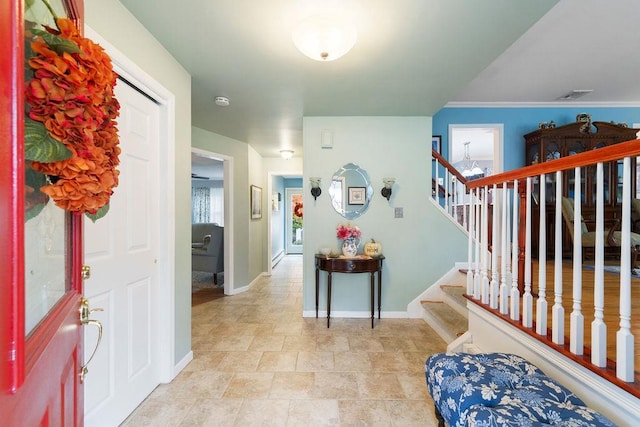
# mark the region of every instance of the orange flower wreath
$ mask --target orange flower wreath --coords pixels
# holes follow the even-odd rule
[[[56,18],[58,31],[47,27],[47,32],[57,37],[52,38],[42,31],[33,33],[37,35],[30,45],[36,56],[29,59],[28,64],[35,76],[26,84],[26,102],[29,107],[28,118],[42,123],[51,137],[62,143],[70,153],[70,157],[55,158],[55,162],[40,158],[30,163],[33,169],[48,176],[48,183],[39,189],[51,197],[60,208],[70,211],[94,214],[107,205],[114,187],[118,185],[119,143],[115,119],[119,116],[119,104],[113,92],[117,76],[112,70],[111,60],[101,47],[81,36],[74,24],[67,18]],[[65,39],[73,45],[60,46],[60,39]]]

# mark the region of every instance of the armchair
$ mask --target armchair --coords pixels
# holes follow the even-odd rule
[[[213,280],[214,284],[218,285],[218,273],[224,273],[224,249],[223,234],[224,228],[212,223],[198,223],[192,225],[192,271],[201,271],[213,273]]]
[[[618,218],[610,220],[605,220],[604,227],[605,227],[604,234],[605,240],[604,245],[605,253],[609,252],[610,255],[619,255],[622,238],[622,233],[619,229],[620,222]],[[583,258],[588,256],[595,257],[595,249],[596,231],[590,231],[584,219],[580,217],[581,225],[581,241]],[[562,201],[562,215],[571,237],[571,241],[574,242],[574,200],[563,196]],[[637,264],[637,258],[640,253],[640,235],[634,232],[630,232],[631,249],[631,267],[635,268]]]

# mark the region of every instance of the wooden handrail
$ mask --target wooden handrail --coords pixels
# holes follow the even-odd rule
[[[467,183],[467,179],[452,165],[443,157],[435,150],[432,150],[432,157],[438,160],[439,164],[446,168],[451,174],[457,177],[458,181],[464,185],[468,184]]]
[[[477,179],[466,183],[468,189],[487,186],[491,186],[495,183],[499,183],[522,179],[533,176],[571,169],[584,166],[591,166],[600,162],[607,162],[617,160],[626,157],[640,156],[640,139],[637,139],[620,143],[557,159],[490,176]]]

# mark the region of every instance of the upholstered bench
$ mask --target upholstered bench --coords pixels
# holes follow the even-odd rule
[[[425,364],[425,373],[428,389],[435,403],[436,414],[440,427],[444,427],[445,423],[450,427],[467,426],[544,426],[548,425],[563,426],[616,426],[610,420],[586,406],[584,402],[566,388],[554,380],[544,375],[540,369],[519,356],[502,353],[476,354],[456,353],[452,354],[438,353],[429,357]]]

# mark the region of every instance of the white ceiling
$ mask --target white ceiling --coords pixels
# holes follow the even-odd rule
[[[595,91],[575,102],[607,105],[640,104],[640,57],[634,53],[640,45],[640,0],[562,0],[556,5],[557,0],[308,0],[191,0],[179,3],[172,0],[120,0],[192,75],[192,122],[195,126],[251,144],[262,156],[278,156],[280,149],[291,148],[298,157],[302,152],[302,116],[432,116],[447,103],[549,104],[572,89],[591,89]],[[318,13],[322,9],[337,11],[353,20],[358,30],[358,41],[352,51],[337,61],[322,63],[306,58],[294,48],[290,34],[293,27],[306,16]],[[214,96],[227,96],[232,104],[224,109],[214,105]]]

